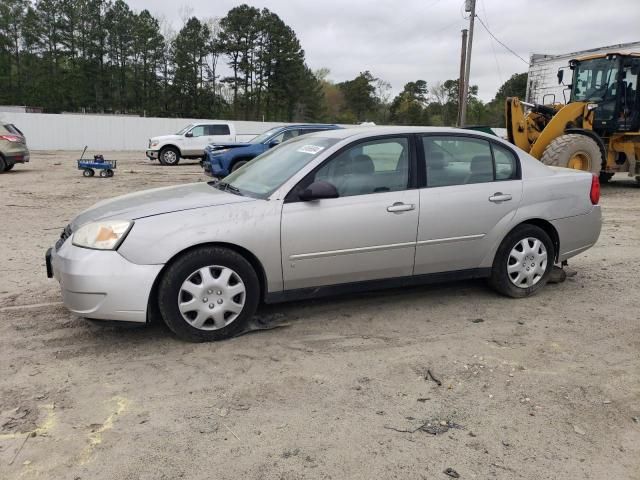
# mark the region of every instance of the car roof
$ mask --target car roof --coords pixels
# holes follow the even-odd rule
[[[319,136],[328,138],[345,139],[358,136],[362,137],[401,134],[429,133],[450,134],[467,134],[470,136],[482,136],[493,139],[498,139],[498,137],[480,131],[449,127],[422,127],[400,126],[385,127],[383,126],[371,126],[367,127],[351,127],[310,134],[310,136]]]

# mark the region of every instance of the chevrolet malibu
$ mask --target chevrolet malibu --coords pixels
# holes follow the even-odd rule
[[[467,278],[486,278],[496,291],[509,297],[527,297],[545,286],[553,267],[590,248],[597,241],[601,227],[598,178],[586,172],[548,167],[500,139],[482,133],[445,128],[374,127],[326,131],[293,139],[259,156],[218,183],[199,183],[144,191],[104,201],[81,213],[66,227],[56,245],[47,252],[48,275],[59,281],[65,306],[82,317],[145,323],[157,312],[177,336],[190,342],[227,339],[243,330],[261,302],[269,303],[333,294]]]

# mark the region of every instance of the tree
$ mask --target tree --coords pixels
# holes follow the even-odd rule
[[[357,77],[352,80],[343,82],[338,85],[344,96],[346,106],[352,113],[355,117],[356,121],[362,122],[368,120],[367,116],[375,109],[377,102],[375,95],[376,91],[375,82],[378,80],[368,71],[360,73]]]
[[[503,128],[505,125],[504,111],[506,98],[511,97],[517,97],[524,99],[526,93],[528,74],[526,73],[513,74],[498,90],[493,100],[487,105],[488,115],[488,122],[491,126]]]
[[[406,84],[403,90],[393,101],[390,108],[391,120],[393,124],[412,125],[427,125],[429,122],[429,116],[426,108],[428,101],[428,90],[426,81],[422,80],[418,80]]]
[[[191,17],[177,35],[173,43],[173,54],[175,65],[175,73],[173,83],[178,111],[187,116],[198,116],[207,114],[206,109],[203,109],[200,99],[204,84],[204,60],[209,52],[210,33],[208,27],[200,22],[196,17]]]

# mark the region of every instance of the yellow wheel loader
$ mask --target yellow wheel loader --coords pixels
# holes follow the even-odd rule
[[[515,97],[506,99],[505,112],[506,124],[509,141],[548,165],[572,168],[592,172],[600,177],[601,182],[606,182],[617,172],[626,172],[640,182],[640,93],[639,89],[640,53],[627,54],[607,53],[574,59],[569,62],[569,67],[573,72],[569,103],[533,104],[524,102]],[[559,69],[558,80],[561,85],[565,69]]]

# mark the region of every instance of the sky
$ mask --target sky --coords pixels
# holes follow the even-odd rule
[[[397,94],[407,82],[423,79],[430,85],[459,76],[461,38],[461,28],[468,28],[468,16],[464,18],[464,0],[267,0],[242,2],[230,0],[192,0],[188,2],[161,0],[127,0],[133,10],[148,9],[152,14],[165,19],[176,31],[182,27],[185,11],[200,18],[223,17],[229,9],[242,3],[273,11],[295,30],[305,51],[308,65],[313,69],[326,68],[330,70],[329,79],[339,82],[351,79],[368,69],[376,77],[391,82],[393,94]],[[532,53],[559,54],[640,40],[640,32],[637,28],[640,17],[640,0],[477,0],[476,13],[498,39],[527,61]],[[477,19],[472,49],[471,84],[479,85],[479,97],[485,101],[491,100],[500,85],[513,74],[527,71],[528,65],[492,39]]]

